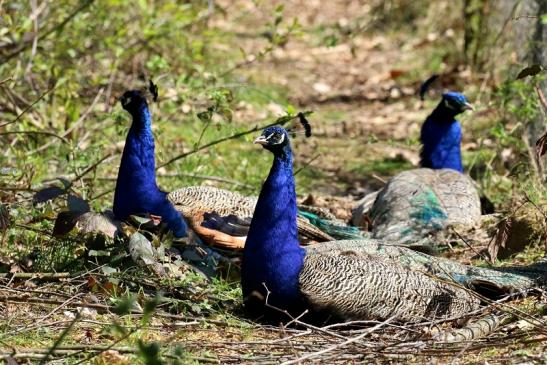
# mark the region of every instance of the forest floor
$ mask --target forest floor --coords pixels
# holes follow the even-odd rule
[[[294,320],[299,326],[268,326],[246,320],[241,311],[241,294],[236,281],[218,279],[208,282],[188,270],[184,276],[158,283],[141,268],[119,269],[119,276],[111,277],[114,263],[100,264],[77,272],[34,275],[8,253],[0,251],[0,263],[8,265],[12,274],[0,275],[0,315],[4,323],[0,337],[0,359],[9,365],[40,362],[47,352],[48,363],[155,364],[158,358],[174,363],[406,363],[512,363],[527,364],[547,362],[547,337],[545,293],[515,300],[509,305],[525,314],[483,339],[456,343],[435,343],[431,334],[450,325],[399,325],[372,321],[348,327],[317,328]],[[389,177],[400,171],[418,166],[419,130],[422,122],[438,102],[441,90],[452,88],[466,91],[477,111],[461,115],[464,132],[463,150],[466,167],[480,172],[484,162],[500,152],[491,133],[497,115],[492,109],[491,85],[497,82],[478,76],[460,64],[443,63],[442,47],[459,46],[452,29],[418,33],[403,29],[386,32],[369,32],[365,22],[371,10],[359,2],[334,1],[324,8],[324,1],[287,1],[283,13],[298,17],[301,25],[297,36],[258,59],[254,57],[268,46],[268,34],[257,32],[270,18],[277,2],[256,6],[254,2],[236,1],[219,2],[226,12],[210,19],[210,26],[232,35],[227,44],[214,45],[221,52],[241,48],[247,57],[234,67],[234,83],[264,90],[266,101],[242,100],[233,108],[236,127],[252,127],[256,121],[283,115],[289,104],[297,110],[311,110],[312,139],[296,136],[293,141],[296,159],[298,193],[302,199],[310,197],[344,220],[349,219],[351,206],[366,193],[380,188]],[[206,158],[219,164],[213,175],[242,180],[238,190],[257,194],[260,180],[266,177],[268,161],[264,155],[253,176],[241,171],[256,166],[251,162],[233,168],[210,156],[226,150],[213,150]],[[515,233],[536,238],[500,264],[529,263],[544,255],[544,242],[532,233],[543,229],[541,215],[546,206],[528,210],[540,224]],[[508,172],[480,177],[479,185],[496,205],[498,212],[508,213],[515,200],[503,196],[516,188],[500,188],[511,179]],[[472,249],[454,239],[454,249],[446,254],[463,262],[485,265],[485,261],[476,257],[476,251],[487,248],[487,240]],[[421,83],[435,72],[442,72],[444,79],[421,101],[417,92]],[[159,285],[165,291],[165,300],[152,312],[147,309],[152,293]],[[119,161],[115,159],[98,174],[111,179]],[[163,141],[159,148],[160,163],[166,161],[170,143]],[[501,163],[510,164],[519,152],[508,150]],[[159,182],[167,188],[175,187],[179,182],[166,178]],[[232,151],[231,158],[248,153],[252,146]],[[163,116],[159,120],[162,134],[168,129]],[[123,299],[128,292],[135,294],[130,304]],[[55,250],[41,241],[40,250]],[[238,145],[229,141],[227,149]]]

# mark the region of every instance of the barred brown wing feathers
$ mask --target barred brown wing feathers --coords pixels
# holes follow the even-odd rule
[[[362,240],[349,240],[328,242],[306,247],[307,252],[317,254],[337,256],[345,252],[350,252],[354,255],[361,256],[365,258],[375,257],[379,260],[390,261],[407,269],[434,275],[445,280],[454,281],[460,284],[486,294],[485,289],[496,295],[522,291],[540,286],[547,286],[547,260],[539,261],[531,265],[499,268],[482,268],[461,264],[455,261],[418,252],[398,244],[387,244],[375,239],[364,239]]]
[[[183,215],[193,229],[209,243],[224,246],[226,242],[230,241],[229,248],[233,245],[242,246],[246,235],[248,231],[257,200],[255,197],[250,197],[226,190],[207,186],[193,186],[176,190],[168,194],[167,198]],[[329,235],[311,224],[304,218],[299,217],[297,220],[299,233],[302,236],[315,241],[328,241],[334,239]],[[232,240],[228,237],[233,235],[233,230],[224,230],[217,224],[213,230],[207,222],[207,214],[214,214],[216,218],[223,217],[227,219],[234,217],[240,218],[240,226],[237,234],[244,240],[235,238]]]
[[[232,214],[242,217],[252,217],[256,203],[256,198],[246,196],[226,190],[213,187],[203,186],[193,186],[176,190],[168,194],[168,198],[175,206],[178,210],[183,212],[188,211],[193,211],[197,212],[202,211],[209,212],[213,211],[221,215],[228,215]]]
[[[255,198],[245,196],[230,191],[208,186],[194,186],[176,190],[168,194],[167,198],[185,218],[189,224],[203,240],[209,244],[229,249],[239,249],[243,248],[256,202]]]
[[[347,252],[336,255],[310,252],[306,257],[300,276],[300,289],[308,301],[317,308],[331,311],[346,319],[385,319],[394,316],[396,320],[403,322],[416,322],[428,318],[447,318],[463,315],[479,307],[479,300],[465,290],[422,273],[409,270],[392,261],[385,261],[373,256],[357,255]]]

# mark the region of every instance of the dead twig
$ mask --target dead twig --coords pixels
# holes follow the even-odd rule
[[[49,280],[56,280],[70,278],[71,274],[67,272],[57,273],[24,273],[18,272],[20,273],[0,273],[0,278],[30,279]]]
[[[380,323],[358,336],[348,339],[347,340],[324,349],[320,351],[314,352],[293,360],[287,361],[282,363],[282,365],[288,365],[300,363],[306,360],[318,357],[322,355],[342,348],[350,344],[358,341],[364,338],[379,329],[383,327],[390,322],[396,317],[394,315],[383,322]]]
[[[58,24],[53,26],[48,30],[34,38],[37,42],[47,37],[53,33],[62,30],[66,24],[67,24],[73,19],[82,11],[84,10],[94,2],[94,0],[86,0],[77,8],[71,13],[62,21]],[[17,56],[26,49],[34,43],[30,40],[21,44],[16,50],[2,58],[1,62],[4,63]]]
[[[229,140],[236,139],[241,137],[252,133],[275,125],[280,125],[282,126],[299,117],[295,115],[294,117],[287,118],[281,122],[278,121],[261,126],[256,126],[248,130],[241,132],[235,133],[226,137],[224,137],[198,147],[188,152],[179,155],[172,158],[166,162],[156,167],[156,170],[160,168],[164,167],[176,161],[218,144],[225,142]]]
[[[304,163],[304,165],[295,171],[293,175],[295,176],[312,164],[315,160],[321,156],[321,154],[314,155],[311,159]]]
[[[45,135],[54,137],[60,140],[65,144],[69,144],[69,142],[63,137],[57,134],[52,132],[42,131],[7,131],[5,132],[0,132],[0,135],[21,134],[28,134]]]
[[[476,255],[482,257],[485,261],[489,263],[489,265],[493,265],[494,264],[493,260],[481,252],[477,251],[467,240],[465,237],[463,237],[459,232],[458,233],[454,227],[450,227],[450,230],[463,241],[466,246],[472,250],[475,254]]]
[[[188,177],[202,180],[206,180],[220,182],[238,186],[243,187],[249,189],[256,189],[256,187],[245,183],[240,182],[236,180],[225,178],[219,176],[198,174],[185,172],[181,172],[177,173],[160,173],[156,174],[157,177],[166,178],[173,178]],[[98,180],[109,181],[116,181],[118,177],[99,177]],[[112,188],[109,192],[114,190]]]
[[[538,96],[540,102],[545,111],[547,111],[547,101],[539,85],[539,84],[535,83],[534,88]]]
[[[55,85],[49,89],[42,94],[33,102],[29,105],[14,119],[13,120],[0,125],[0,129],[1,128],[14,123],[18,121],[21,117],[31,109],[40,101],[47,95],[51,92],[56,88],[56,85]]]
[[[109,158],[113,157],[115,153],[107,153],[107,154],[103,156],[103,157],[93,164],[91,165],[85,170],[70,181],[70,186],[72,186],[78,181],[88,174],[92,171],[96,169],[97,166]]]
[[[72,329],[75,324],[77,323],[80,318],[80,313],[78,312],[75,317],[70,323],[61,333],[57,339],[54,343],[49,349],[45,355],[41,360],[39,364],[40,365],[45,364],[48,359],[54,352],[56,348],[57,348]]]
[[[94,99],[91,104],[84,112],[77,121],[73,124],[64,132],[60,135],[65,143],[68,143],[65,138],[80,125],[84,122],[87,117],[95,106],[99,99],[102,95],[104,91],[104,88],[101,88]],[[27,152],[27,155],[31,155],[42,151],[46,149],[56,141],[51,141],[34,150]]]
[[[326,334],[333,337],[345,339],[345,337],[334,332],[327,330],[323,328],[317,327],[308,323],[299,320],[302,317],[309,312],[306,310],[297,317],[292,316],[288,311],[274,306],[268,303],[269,297],[271,293],[264,283],[263,284],[266,290],[266,297],[264,305],[268,308],[275,310],[286,315],[291,320],[283,327],[287,327],[294,323],[302,326],[309,329]]]

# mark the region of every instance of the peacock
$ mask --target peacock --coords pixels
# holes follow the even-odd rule
[[[356,225],[362,225],[367,213],[372,222],[372,237],[391,240],[395,242],[406,243],[418,241],[442,229],[450,224],[472,225],[480,220],[481,212],[481,202],[474,183],[463,171],[460,146],[461,142],[461,126],[454,116],[473,108],[462,93],[448,92],[443,94],[441,101],[424,123],[421,132],[422,149],[420,155],[420,164],[422,168],[401,172],[388,181],[385,187],[378,192],[366,197],[358,203],[353,212],[352,223]]]
[[[440,103],[426,119],[421,129],[420,138],[422,145],[420,156],[420,166],[425,168],[438,169],[449,168],[463,173],[463,168],[461,154],[461,139],[462,137],[461,124],[454,118],[459,114],[467,110],[473,110],[472,106],[463,94],[451,91],[443,94]]]
[[[139,90],[131,90],[124,93],[120,99],[123,108],[131,114],[133,121],[127,136],[117,178],[114,197],[113,210],[115,217],[120,220],[126,220],[131,215],[146,213],[160,216],[176,237],[187,237],[187,226],[181,215],[167,199],[167,193],[160,190],[156,181],[155,168],[154,139],[151,128],[151,116],[145,94]]]
[[[481,302],[476,295],[462,286],[477,290],[484,287],[497,289],[501,292],[521,290],[544,284],[547,280],[547,262],[526,268],[488,269],[474,268],[444,259],[434,257],[396,245],[389,245],[375,239],[335,241],[303,247],[298,243],[297,228],[297,209],[291,147],[288,133],[281,126],[266,128],[254,142],[261,145],[273,154],[273,163],[268,176],[262,187],[251,223],[243,253],[241,284],[246,309],[253,315],[283,315],[286,311],[298,316],[306,310],[313,315],[330,316],[345,320],[372,319],[393,319],[403,322],[416,322],[431,318],[444,319],[459,317],[480,307]]]
[[[466,226],[472,226],[480,220],[481,214],[480,199],[473,181],[469,177],[451,169],[444,169],[436,170],[421,168],[402,172],[390,179],[386,185],[379,193],[369,213],[372,223],[372,237],[400,243],[414,243],[428,237],[436,232],[443,230],[446,226],[460,224]]]
[[[243,248],[256,202],[256,198],[217,188],[204,186],[196,186],[179,189],[168,194],[157,187],[155,171],[154,140],[151,128],[151,115],[145,94],[139,90],[132,90],[124,93],[120,100],[123,108],[132,115],[133,121],[127,137],[117,180],[114,201],[114,213],[117,218],[123,220],[133,214],[148,213],[160,216],[177,238],[186,236],[186,223],[208,244],[229,249],[239,249]],[[343,225],[336,221],[329,220],[308,212],[306,216],[302,215],[298,219],[299,234],[306,239],[320,242],[332,240],[334,238],[358,238],[362,236],[358,228]]]

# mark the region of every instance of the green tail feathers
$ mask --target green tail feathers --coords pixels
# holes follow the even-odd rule
[[[365,232],[360,231],[357,227],[350,226],[346,225],[341,222],[331,220],[319,217],[319,216],[313,213],[299,210],[298,215],[308,220],[312,224],[324,232],[328,234],[337,240],[350,239],[361,239],[367,237]]]

